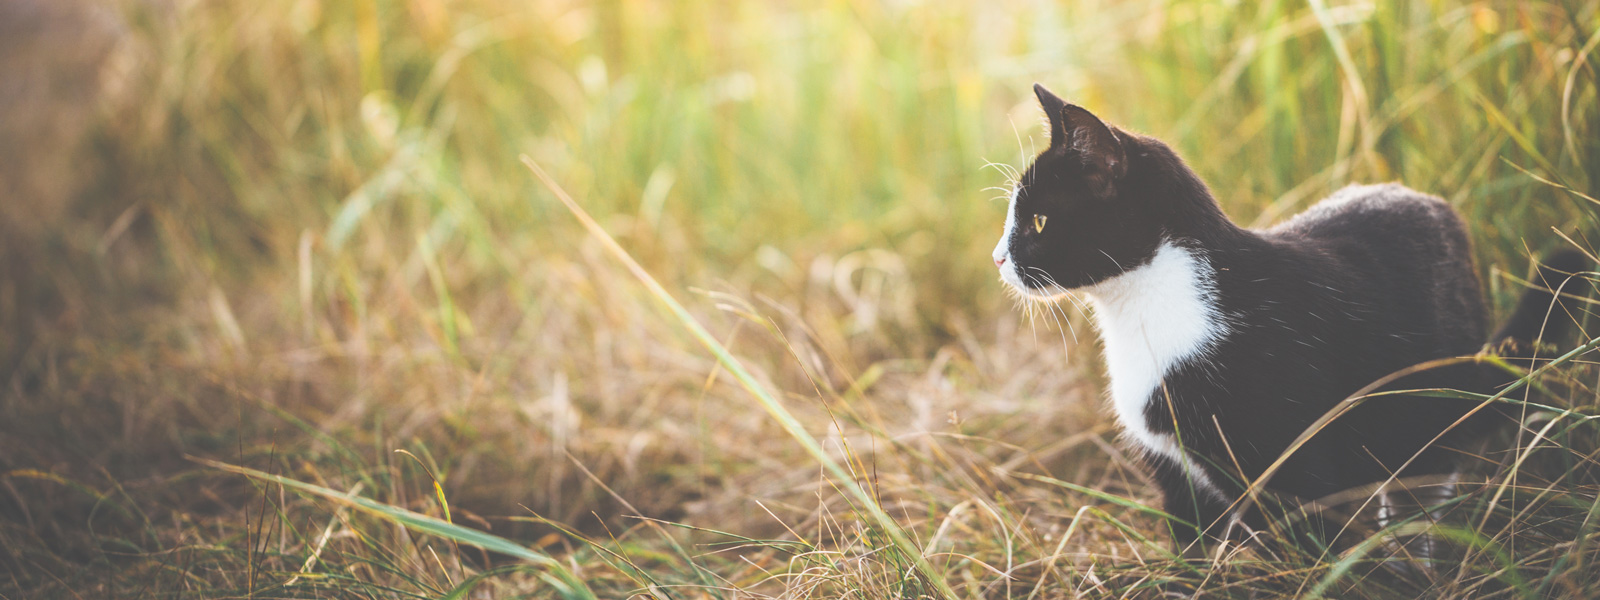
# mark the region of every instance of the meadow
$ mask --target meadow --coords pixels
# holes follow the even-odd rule
[[[1090,320],[1075,303],[1017,305],[998,283],[988,254],[1001,230],[1009,175],[1048,142],[1029,86],[1038,81],[1116,124],[1166,140],[1203,176],[1236,222],[1266,227],[1349,183],[1395,181],[1447,198],[1472,225],[1480,274],[1497,317],[1507,313],[1535,257],[1562,246],[1594,252],[1600,177],[1600,4],[1592,1],[908,1],[358,0],[257,2],[122,0],[76,13],[94,32],[12,52],[0,66],[26,73],[30,55],[82,80],[49,93],[93,102],[12,101],[1,132],[0,333],[0,598],[929,598],[1600,597],[1600,399],[1593,318],[1562,314],[1579,332],[1504,398],[1526,408],[1523,427],[1480,457],[1439,531],[1459,550],[1433,571],[1382,568],[1381,533],[1347,550],[1236,549],[1191,562],[1170,553],[1156,491],[1115,438]]]

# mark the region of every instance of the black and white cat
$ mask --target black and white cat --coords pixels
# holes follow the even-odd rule
[[[1311,424],[1346,397],[1387,374],[1434,359],[1474,355],[1489,341],[1535,338],[1549,293],[1534,291],[1522,300],[1527,314],[1491,338],[1486,336],[1486,311],[1465,227],[1453,209],[1441,200],[1394,184],[1346,187],[1303,213],[1267,230],[1248,230],[1231,223],[1202,181],[1163,142],[1117,129],[1036,84],[1035,91],[1050,121],[1050,145],[1014,185],[1003,236],[992,253],[1003,280],[1028,297],[1053,298],[1070,291],[1087,296],[1103,339],[1112,406],[1128,443],[1142,451],[1146,465],[1163,491],[1166,512],[1200,527],[1173,526],[1174,539],[1182,547],[1216,527],[1245,489]],[[1458,400],[1398,395],[1371,399],[1329,425],[1290,457],[1265,488],[1307,501],[1383,480],[1420,451],[1405,475],[1447,474],[1455,469],[1450,443],[1426,444],[1475,405]],[[1444,369],[1407,377],[1402,389],[1483,384],[1469,371]],[[1584,266],[1577,256],[1562,256],[1557,267],[1570,272]]]

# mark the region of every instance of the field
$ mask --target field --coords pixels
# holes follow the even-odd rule
[[[1048,141],[1029,87],[1037,81],[1116,124],[1165,139],[1202,175],[1235,221],[1265,227],[1351,182],[1398,181],[1448,199],[1474,228],[1476,259],[1496,316],[1507,313],[1534,258],[1562,246],[1594,252],[1600,177],[1600,2],[1205,2],[1186,0],[783,2],[356,0],[59,2],[0,0],[0,112],[0,483],[0,598],[537,598],[1594,597],[1600,594],[1600,401],[1591,317],[1545,355],[1560,357],[1505,397],[1527,408],[1523,426],[1472,463],[1464,494],[1437,528],[1455,557],[1432,570],[1382,567],[1384,535],[1334,551],[1244,548],[1189,562],[1171,555],[1155,490],[1116,441],[1090,321],[1075,303],[1017,305],[996,280],[989,255],[1002,226],[1008,177]],[[595,235],[524,163],[524,156],[567,192],[605,235]]]

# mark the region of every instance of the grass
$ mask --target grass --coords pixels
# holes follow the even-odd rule
[[[49,103],[0,130],[0,184],[30,208],[0,215],[0,596],[31,597],[786,597],[1591,597],[1600,586],[1600,426],[1590,328],[1549,355],[1568,357],[1510,397],[1527,408],[1523,427],[1477,458],[1437,533],[1452,546],[1451,562],[1430,573],[1380,567],[1391,538],[1368,530],[1350,548],[1236,550],[1196,562],[1171,556],[1153,489],[1119,446],[1102,404],[1092,328],[1073,305],[1013,307],[986,258],[1005,214],[994,188],[1045,140],[1028,86],[1037,80],[1113,122],[1168,140],[1209,183],[1235,220],[1261,226],[1297,212],[1344,183],[1393,180],[1446,197],[1470,222],[1490,301],[1504,315],[1532,256],[1559,246],[1592,248],[1600,167],[1599,8],[1593,2],[1213,3],[1191,1],[938,3],[362,2],[183,3],[125,0],[92,30],[109,50],[81,71],[96,99],[88,112]],[[592,216],[597,236],[519,163],[525,154]],[[15,124],[71,117],[85,122],[56,129]]]

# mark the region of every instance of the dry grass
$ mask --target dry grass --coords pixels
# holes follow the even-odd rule
[[[81,87],[41,87],[0,129],[6,188],[0,282],[0,594],[6,597],[696,597],[881,598],[949,594],[961,597],[1583,597],[1597,594],[1600,398],[1586,352],[1541,376],[1523,429],[1484,457],[1442,530],[1460,551],[1433,573],[1380,568],[1383,535],[1354,551],[1248,550],[1193,563],[1172,558],[1146,483],[1101,412],[1093,332],[1076,306],[1012,308],[987,261],[1004,209],[985,189],[1005,184],[1003,164],[1021,166],[1041,135],[1027,86],[1038,79],[1116,122],[1166,138],[1210,181],[1235,219],[1264,225],[1348,182],[1396,179],[1449,198],[1472,222],[1492,300],[1504,309],[1532,252],[1562,244],[1550,226],[1590,248],[1600,157],[1595,70],[1600,10],[1594,3],[1258,4],[1228,7],[1199,2],[837,4],[463,1],[230,3],[127,0],[108,13],[59,9],[78,36],[4,57],[6,70],[84,55]],[[720,361],[517,162],[524,153],[545,167],[728,353]],[[892,540],[898,528],[928,566]],[[31,3],[0,0],[0,15]]]

